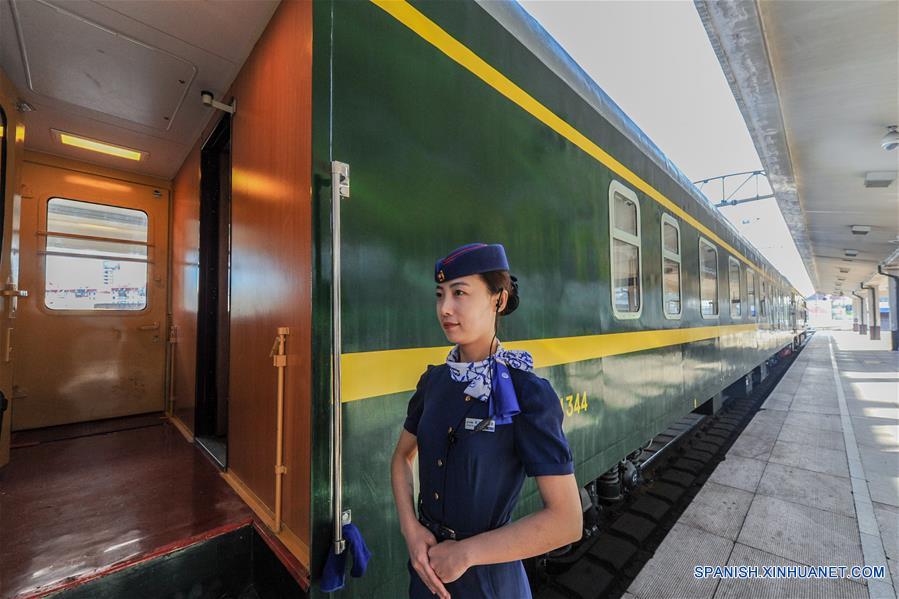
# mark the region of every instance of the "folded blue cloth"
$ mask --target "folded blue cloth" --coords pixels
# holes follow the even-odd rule
[[[323,592],[328,593],[341,589],[345,583],[345,574],[346,558],[348,553],[352,554],[353,560],[353,565],[350,572],[353,577],[361,577],[365,573],[371,554],[358,528],[352,523],[342,525],[342,531],[346,544],[345,550],[340,555],[330,551],[323,570],[320,582],[320,588]]]
[[[511,423],[512,417],[520,412],[520,408],[514,388],[508,367],[499,360],[495,360],[493,377],[491,382],[492,392],[489,398],[488,413],[495,420],[496,424],[506,424]]]

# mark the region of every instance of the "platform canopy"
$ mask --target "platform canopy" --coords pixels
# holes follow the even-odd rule
[[[880,144],[890,125],[899,125],[899,5],[894,0],[857,2],[847,1],[795,2],[776,0],[770,2],[697,0],[695,4],[767,172],[777,200],[817,292],[828,294],[841,291],[847,295],[863,282],[883,285],[877,265],[899,269],[899,182],[895,181],[899,164],[899,149],[885,151]]]

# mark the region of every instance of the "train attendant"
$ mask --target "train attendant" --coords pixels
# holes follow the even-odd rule
[[[516,278],[511,276],[503,245],[476,243],[460,247],[435,264],[437,318],[453,347],[443,365],[427,367],[408,405],[407,417],[391,463],[392,484],[402,532],[409,550],[410,598],[450,597],[457,598],[527,598],[532,596],[521,559],[538,555],[578,540],[582,532],[581,503],[570,450],[562,429],[563,412],[557,395],[548,381],[535,375],[529,352],[504,349],[495,335],[499,317],[513,312],[519,303]],[[526,475],[535,477],[544,508],[515,522],[509,522]],[[417,451],[419,460],[418,516],[413,503],[413,460]]]

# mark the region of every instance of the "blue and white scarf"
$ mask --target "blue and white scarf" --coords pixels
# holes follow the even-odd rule
[[[488,416],[494,420],[496,424],[509,424],[512,420],[512,416],[520,412],[518,401],[512,383],[508,368],[514,368],[526,372],[533,370],[533,358],[526,350],[506,350],[498,343],[496,352],[484,360],[473,362],[460,362],[458,345],[453,347],[446,359],[452,379],[457,382],[469,382],[464,392],[470,396],[488,402]]]

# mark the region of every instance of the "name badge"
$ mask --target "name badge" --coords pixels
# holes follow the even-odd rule
[[[474,430],[483,420],[478,418],[473,418],[467,417],[465,420],[465,430]],[[495,432],[495,422],[491,421],[481,432]]]

